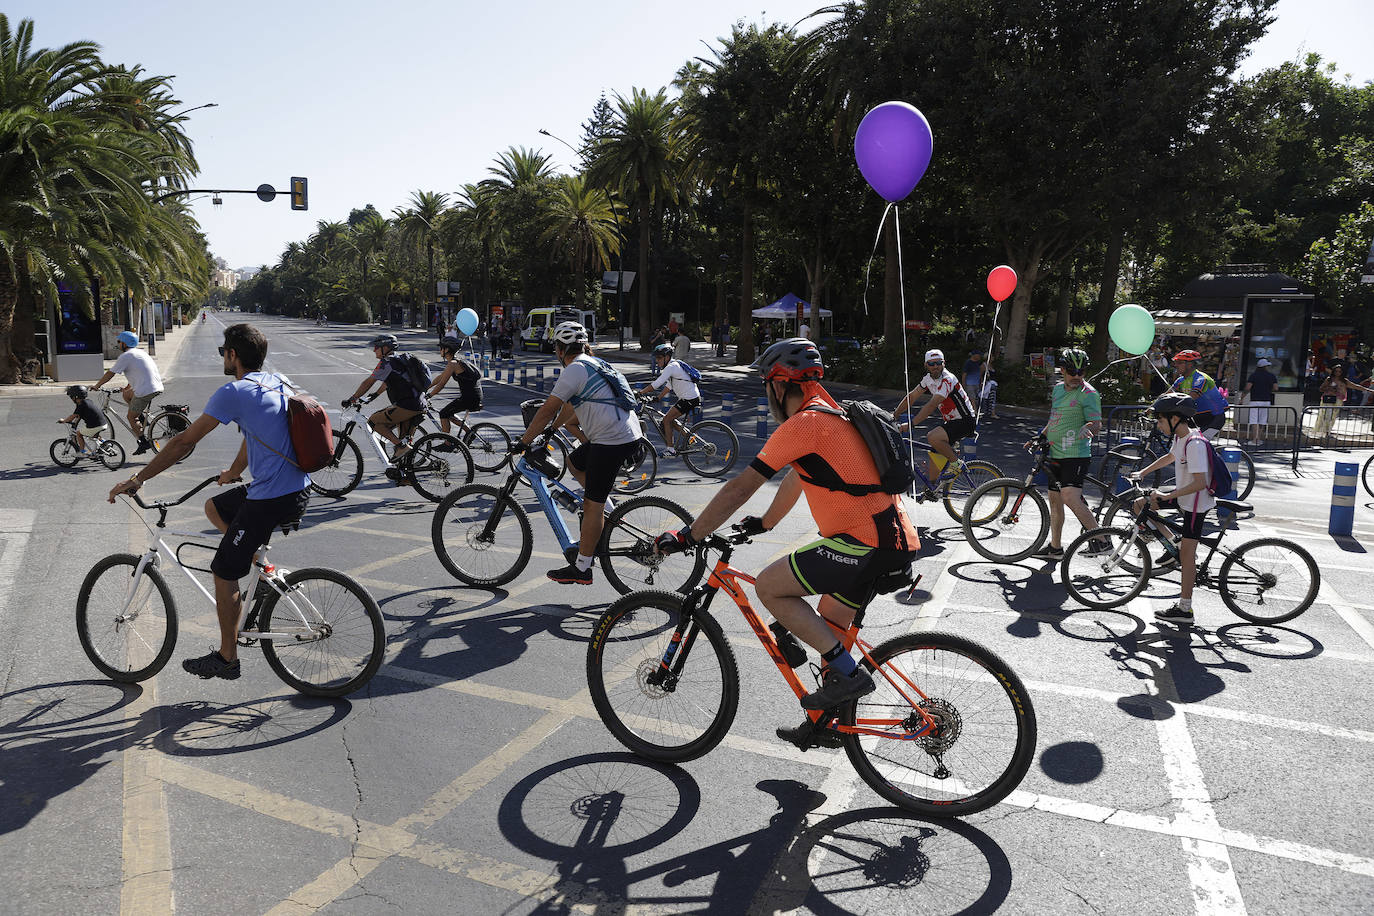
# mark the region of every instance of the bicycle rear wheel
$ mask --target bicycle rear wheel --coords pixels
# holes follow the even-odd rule
[[[589,691],[600,718],[614,737],[635,754],[661,762],[681,762],[701,757],[715,747],[727,734],[738,707],[739,677],[734,654],[719,624],[706,612],[697,612],[687,621],[682,614],[685,595],[655,590],[631,593],[615,601],[599,618],[587,651],[587,678]]]
[[[652,485],[656,478],[657,468],[657,456],[653,447],[646,437],[639,440],[638,447],[625,461],[618,472],[614,486],[614,492],[622,494],[632,494],[640,492]]]
[[[967,542],[981,556],[995,563],[1014,563],[1031,556],[1045,544],[1049,529],[1049,507],[1036,489],[1015,478],[999,478],[987,482],[974,491],[966,502],[963,526]]]
[[[966,470],[943,485],[941,490],[946,511],[954,521],[962,523],[964,510],[969,496],[980,486],[989,481],[1003,477],[1001,470],[995,465],[989,462],[977,459],[966,462]]]
[[[50,446],[50,455],[55,463],[62,467],[71,468],[80,460],[80,455],[73,440],[70,436],[66,438],[54,440]]]
[[[694,519],[688,511],[676,502],[655,495],[645,495],[626,501],[616,507],[607,517],[598,551],[602,568],[609,583],[619,594],[654,588],[685,593],[699,583],[705,571],[705,556],[696,550],[667,555],[654,553],[654,539],[665,531],[690,525]]]
[[[700,475],[710,477],[722,477],[734,466],[739,450],[738,438],[728,425],[718,420],[705,420],[694,425],[679,437],[682,443],[678,451],[687,466]]]
[[[1149,579],[1152,563],[1147,544],[1132,527],[1089,529],[1068,545],[1060,565],[1061,582],[1072,597],[1086,606],[1101,609],[1113,608],[1126,603],[1140,594]]]
[[[158,414],[149,422],[147,430],[147,437],[151,443],[155,452],[161,451],[172,439],[190,427],[191,421],[188,415],[178,411],[164,410]],[[181,461],[192,453],[188,452]]]
[[[503,428],[493,422],[480,422],[471,425],[464,434],[462,440],[469,450],[475,470],[487,473],[497,472],[508,463],[511,444],[511,438]]]
[[[363,474],[363,461],[360,449],[352,439],[335,430],[333,434],[335,442],[332,460],[327,466],[310,474],[312,489],[324,495],[334,497],[342,497],[357,487],[361,481]]]
[[[988,808],[1006,797],[1022,780],[1034,757],[1037,726],[1032,700],[1015,672],[993,652],[970,640],[946,634],[927,632],[890,639],[870,652],[875,669],[864,659],[878,686],[873,693],[846,704],[840,714],[841,724],[869,728],[886,736],[845,734],[844,749],[859,776],[884,799],[906,810],[925,815],[947,817],[967,815]],[[917,707],[936,721],[934,727],[921,736],[927,724]]]
[[[431,501],[438,502],[454,488],[471,482],[474,476],[472,459],[466,447],[453,436],[442,433],[430,433],[419,439],[398,463],[409,481],[419,493]]]
[[[468,585],[489,587],[503,585],[515,579],[529,562],[533,546],[533,536],[528,517],[523,508],[501,490],[485,484],[471,484],[452,492],[442,500],[436,508],[431,527],[432,542],[440,562],[451,575]]]
[[[347,695],[367,683],[380,667],[386,644],[381,612],[373,597],[354,579],[338,571],[325,568],[307,568],[286,574],[286,592],[272,591],[260,613],[260,629],[293,634],[288,638],[262,640],[262,649],[268,665],[289,686],[308,696],[335,697]]]
[[[1365,462],[1362,469],[1361,478],[1362,484],[1367,493],[1374,498],[1374,455]]]
[[[155,567],[146,567],[136,582],[132,576],[141,558],[130,554],[114,554],[99,561],[86,576],[80,588],[76,608],[77,633],[82,648],[98,670],[114,680],[127,683],[142,681],[154,675],[163,668],[174,650],[178,631],[175,604],[165,579]]]
[[[1269,537],[1248,541],[1232,551],[1220,568],[1218,576],[1218,587],[1224,603],[1235,614],[1251,622],[1275,624],[1297,617],[1312,605],[1320,589],[1320,573],[1314,558],[1302,547],[1285,539]]]

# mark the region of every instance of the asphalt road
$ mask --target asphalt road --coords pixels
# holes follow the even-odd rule
[[[342,500],[314,499],[301,532],[274,542],[273,560],[290,568],[324,564],[350,571],[375,594],[387,619],[387,661],[368,687],[343,701],[307,700],[281,685],[255,650],[245,650],[241,680],[203,682],[182,673],[178,661],[215,643],[212,611],[186,581],[169,576],[182,613],[180,643],[166,670],[138,687],[103,681],[79,649],[72,614],[82,576],[104,554],[143,549],[145,531],[128,507],[103,501],[116,474],[84,466],[62,471],[46,455],[69,402],[56,390],[0,396],[0,768],[0,913],[781,913],[1369,913],[1374,895],[1374,714],[1368,701],[1374,657],[1374,599],[1368,594],[1374,506],[1361,490],[1354,538],[1338,542],[1325,533],[1334,455],[1306,456],[1299,474],[1266,464],[1238,536],[1278,533],[1298,540],[1319,558],[1325,582],[1316,606],[1286,626],[1256,627],[1230,615],[1215,594],[1198,593],[1198,628],[1156,627],[1150,609],[1177,594],[1177,575],[1154,580],[1146,594],[1118,612],[1077,608],[1044,562],[999,567],[979,560],[939,505],[914,506],[925,546],[920,589],[907,602],[881,597],[869,612],[868,640],[929,627],[977,639],[1004,657],[1028,685],[1040,726],[1035,762],[1018,791],[992,810],[958,821],[925,821],[888,807],[855,777],[842,751],[798,751],[774,738],[773,728],[800,720],[796,703],[733,610],[718,609],[741,666],[744,701],[728,739],[710,755],[679,768],[654,766],[625,753],[596,717],[586,689],[583,660],[593,621],[616,595],[600,578],[591,588],[555,586],[541,575],[562,562],[548,526],[535,516],[536,553],[524,577],[498,591],[459,587],[437,563],[428,534],[433,505],[384,479],[372,454],[362,487]],[[369,330],[257,318],[271,342],[270,363],[334,405],[370,370]],[[219,383],[220,316],[187,329],[169,366],[168,397],[200,408]],[[177,494],[227,464],[241,440],[222,427],[189,460],[145,487],[154,497]],[[801,506],[786,523],[736,555],[736,566],[758,568],[815,536]],[[656,490],[697,511],[719,486],[665,460]],[[1004,419],[984,434],[984,455],[1021,474],[1017,447],[1033,423]],[[488,382],[486,416],[518,429],[518,403],[537,391]],[[755,397],[758,384],[742,373],[710,374],[707,391]],[[752,415],[735,417],[746,460],[757,448]],[[174,521],[201,528],[195,504]]]

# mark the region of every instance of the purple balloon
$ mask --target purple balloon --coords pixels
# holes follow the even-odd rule
[[[927,119],[917,108],[905,102],[891,101],[876,106],[866,114],[858,128],[854,139],[855,158],[861,172],[872,188],[887,201],[896,202],[905,199],[921,180],[930,162],[933,145],[932,133]]]

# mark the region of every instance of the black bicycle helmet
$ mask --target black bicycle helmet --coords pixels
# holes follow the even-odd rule
[[[805,380],[817,380],[823,378],[824,370],[821,354],[816,345],[806,338],[789,338],[775,343],[768,347],[750,367],[759,370],[765,381],[777,378],[790,382],[799,382]]]
[[[71,385],[66,388],[65,392],[68,397],[77,400],[84,400],[88,394],[88,388],[83,385]]]
[[[1088,356],[1086,352],[1080,348],[1066,348],[1060,352],[1061,362],[1065,365],[1082,372],[1088,364]]]
[[[1161,396],[1153,403],[1151,410],[1157,416],[1176,416],[1188,419],[1194,418],[1196,411],[1196,402],[1192,397],[1186,394],[1177,392],[1170,392]]]
[[[390,334],[375,336],[369,343],[369,347],[373,348],[380,347],[396,348],[398,341],[397,336]]]

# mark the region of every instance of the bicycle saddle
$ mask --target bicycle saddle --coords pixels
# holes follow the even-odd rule
[[[1252,511],[1252,505],[1241,501],[1219,498],[1216,501],[1216,507],[1230,511],[1234,513],[1248,513]]]

